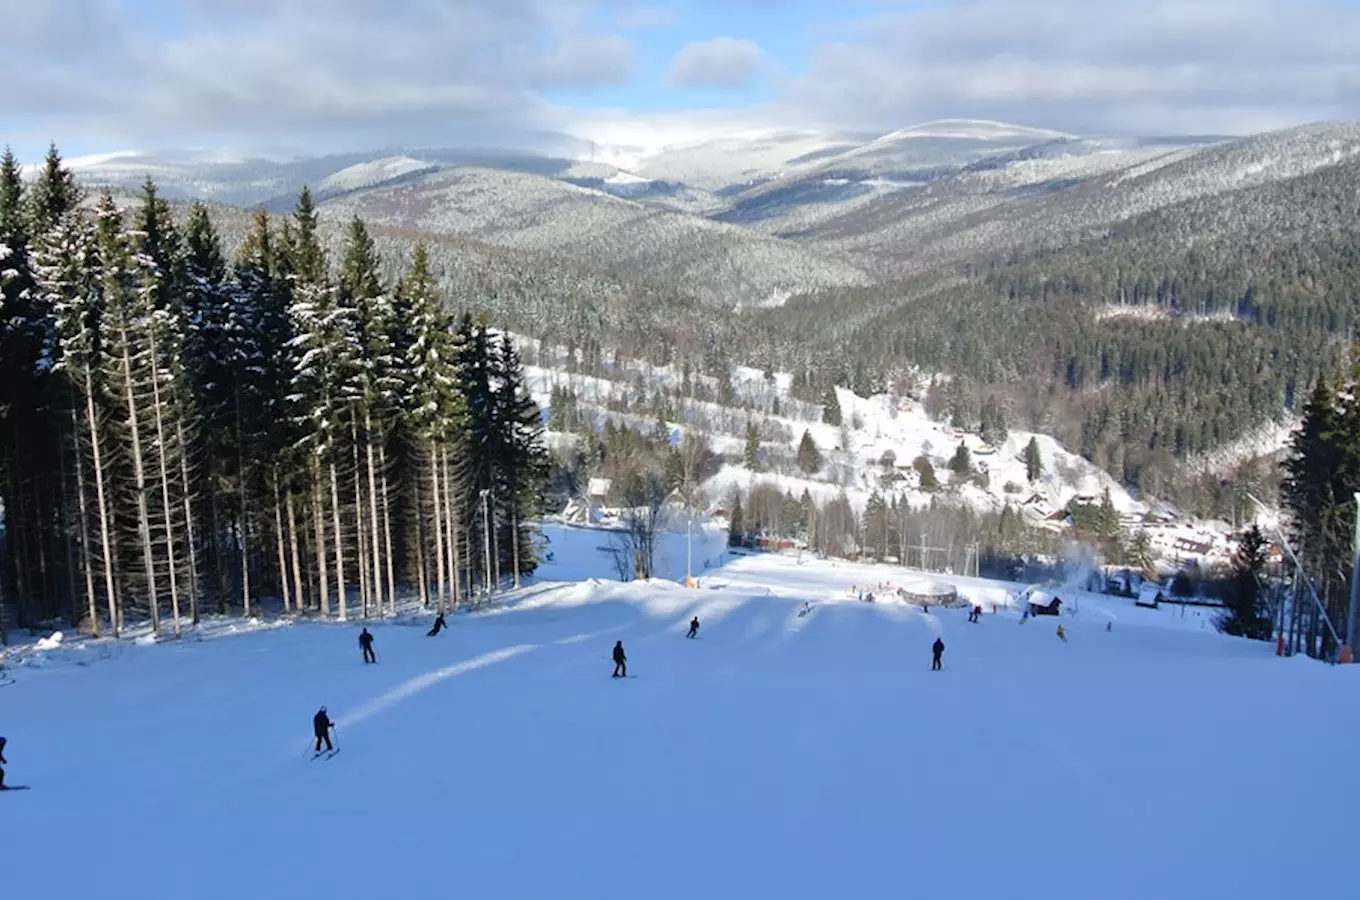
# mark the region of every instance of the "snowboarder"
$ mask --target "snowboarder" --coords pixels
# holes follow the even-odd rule
[[[4,737],[0,737],[0,766],[7,763],[4,757],[3,752],[7,742]],[[0,767],[0,790],[4,790],[8,789],[4,783],[4,769]]]
[[[441,630],[447,627],[444,614],[439,612],[432,628],[427,634],[427,636],[437,636]]]
[[[691,639],[696,637],[700,626],[699,618],[696,615],[692,620],[690,624],[689,630],[686,636]]]
[[[940,670],[942,667],[942,656],[945,646],[941,638],[937,638],[932,646],[933,657],[932,666],[932,670]]]
[[[613,659],[615,663],[615,669],[612,677],[627,677],[626,668],[626,656],[621,640],[618,640],[613,650]]]
[[[362,631],[359,637],[359,643],[362,650],[365,663],[376,663],[376,656],[372,648],[373,642],[373,635],[367,631],[366,626]]]
[[[333,751],[334,749],[329,733],[334,725],[329,719],[326,709],[323,705],[314,717],[314,731],[316,739],[316,752],[320,754],[323,740],[327,751]]]
[[[1067,642],[1066,634],[1064,629],[1062,625],[1057,625],[1057,634],[1058,638],[1064,642]]]

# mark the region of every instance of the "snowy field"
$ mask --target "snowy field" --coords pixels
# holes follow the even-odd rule
[[[1354,704],[1360,669],[1273,658],[1270,645],[1227,639],[1176,611],[1134,609],[1130,601],[1083,596],[1061,643],[1053,619],[990,612],[1008,586],[952,579],[989,613],[971,625],[963,609],[927,614],[892,602],[858,603],[849,589],[910,577],[906,571],[781,557],[727,557],[690,591],[672,582],[618,585],[600,532],[555,528],[544,578],[492,613],[452,617],[450,632],[427,639],[424,620],[372,625],[379,665],[361,664],[356,624],[302,623],[230,633],[219,624],[180,644],[63,647],[44,665],[21,665],[0,693],[0,733],[9,737],[7,782],[32,788],[0,796],[0,885],[10,898],[419,898],[432,897],[833,898],[1278,898],[1323,873],[1292,865],[1360,838],[1351,807],[1360,787],[1356,767],[1318,766],[1360,739]],[[310,717],[324,703],[337,723],[339,754],[311,760]],[[635,679],[610,680],[609,648],[621,638]],[[684,575],[684,536],[667,538],[664,571]],[[699,539],[695,566],[722,558],[717,539]],[[930,645],[945,640],[944,671],[930,672]],[[698,641],[683,638],[693,614],[704,623]]]

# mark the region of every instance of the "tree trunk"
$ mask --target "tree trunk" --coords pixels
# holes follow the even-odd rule
[[[327,551],[325,533],[324,503],[322,497],[322,487],[318,462],[314,459],[312,464],[313,474],[313,520],[316,546],[315,555],[319,580],[319,598],[322,615],[329,617],[330,611]]]
[[[61,449],[61,443],[59,438],[57,451],[60,484],[59,507],[60,528],[67,571],[66,575],[69,615],[72,626],[78,628],[83,604],[77,602],[77,586],[78,582],[72,532],[69,520],[69,477],[67,473],[66,455]]]
[[[457,580],[457,571],[454,546],[456,531],[456,519],[454,515],[454,509],[451,479],[448,467],[448,452],[446,447],[441,450],[444,488],[445,516],[450,528],[446,529],[448,540],[446,549],[447,566],[452,584],[453,600],[453,605],[456,610],[459,603],[459,590]]]
[[[158,473],[160,482],[166,553],[174,634],[177,639],[181,634],[177,563],[169,480],[169,461],[167,457],[163,406],[161,402],[158,349],[153,335],[150,345],[152,398],[157,444]]]
[[[513,569],[513,585],[515,589],[521,588],[521,578],[520,549],[518,527],[517,508],[512,505],[511,514]]]
[[[98,421],[94,404],[94,387],[91,373],[87,367],[84,372],[85,378],[86,418],[88,428],[99,518],[106,597],[112,634],[116,638],[120,631],[117,597],[113,572],[112,543],[109,528],[109,513],[103,475],[102,448],[98,428]]]
[[[209,494],[209,507],[212,550],[218,614],[225,615],[227,590],[223,554],[224,536],[222,530],[218,493],[215,486],[210,483]]]
[[[397,614],[395,580],[395,568],[390,509],[390,487],[388,477],[388,467],[386,458],[385,445],[379,445],[379,462],[381,477],[383,532],[386,553],[385,558],[390,613],[394,618]]]
[[[413,505],[415,512],[415,531],[416,571],[418,594],[422,610],[428,609],[429,602],[427,566],[425,556],[425,530],[423,526],[424,516],[423,500],[420,489],[422,478],[418,476],[412,479],[413,497]]]
[[[445,564],[441,501],[442,493],[440,486],[441,451],[432,441],[430,447],[430,477],[433,502],[435,541],[434,551],[436,566],[436,577],[435,586],[437,609],[441,616],[445,611]]]
[[[491,561],[493,590],[497,592],[501,589],[502,582],[500,561],[499,528],[494,490],[488,497],[487,506],[490,513],[490,522],[489,526],[492,543],[492,554]]]
[[[125,325],[123,329],[121,359],[124,382],[124,399],[128,413],[139,533],[141,537],[143,565],[147,582],[147,595],[153,632],[159,635],[160,629],[158,602],[147,497],[147,489],[145,465],[142,454],[140,431],[137,419],[138,409],[133,389],[133,376],[131,354]]]
[[[238,538],[238,545],[241,558],[241,586],[243,606],[243,615],[248,618],[251,613],[251,586],[248,535],[250,513],[247,495],[248,476],[244,455],[240,407],[240,393],[239,388],[234,394],[236,443],[238,456],[238,500],[240,511]]]
[[[372,595],[368,557],[368,527],[364,494],[361,484],[361,469],[359,455],[359,444],[356,424],[352,422],[351,442],[353,495],[354,499],[353,515],[354,519],[358,586],[360,595],[363,619],[368,617]]]
[[[305,599],[301,566],[301,558],[299,542],[299,534],[296,520],[293,494],[290,489],[286,494],[286,505],[288,520],[292,571],[294,582],[295,607],[301,613],[305,608]]]
[[[189,487],[191,483],[188,462],[188,445],[185,437],[182,417],[178,424],[178,435],[180,450],[180,467],[183,487],[184,524],[189,560],[189,590],[191,610],[191,622],[196,626],[199,622],[199,575],[196,543],[192,504]]]
[[[370,412],[365,410],[365,426],[371,547],[372,583],[374,599],[378,615],[382,617],[384,610],[382,580],[382,560],[377,491],[377,481],[375,467],[374,437]]]
[[[272,473],[271,482],[273,490],[273,501],[276,537],[276,550],[278,571],[283,610],[286,616],[292,612],[289,580],[285,542],[282,499],[279,491],[277,466]]]
[[[99,637],[101,633],[97,607],[93,570],[94,564],[90,533],[87,488],[84,476],[84,457],[81,451],[82,438],[80,433],[79,416],[73,403],[71,410],[72,437],[76,470],[78,513],[82,554],[82,565],[84,577],[87,608],[92,636]],[[3,618],[3,605],[0,605],[0,618]]]
[[[336,462],[332,459],[329,464],[329,473],[332,513],[333,534],[335,546],[335,562],[338,616],[340,621],[347,621],[347,588],[344,571],[344,544],[338,486],[339,480]]]

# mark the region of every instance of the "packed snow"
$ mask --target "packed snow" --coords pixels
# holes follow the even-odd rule
[[[673,582],[613,583],[602,531],[554,529],[544,578],[482,614],[458,615],[443,636],[425,637],[427,617],[372,623],[378,665],[361,663],[356,623],[209,623],[180,643],[64,641],[45,665],[19,665],[0,705],[8,784],[32,788],[0,798],[5,896],[31,898],[452,897],[825,897],[1272,898],[1296,892],[1299,860],[1357,836],[1343,799],[1360,788],[1355,767],[1319,768],[1311,748],[1352,746],[1360,735],[1348,708],[1360,670],[1272,657],[1270,645],[1223,637],[1173,611],[1137,609],[1127,600],[1084,598],[1059,641],[1054,618],[1021,619],[1004,604],[1013,586],[956,579],[961,595],[985,607],[978,625],[961,609],[921,610],[895,601],[886,582],[914,577],[904,570],[770,556],[724,558],[711,532],[695,556],[711,557],[694,590]],[[313,760],[311,716],[323,704],[335,725],[335,756]],[[59,870],[38,863],[75,840],[85,862]],[[611,680],[610,647],[623,640],[630,678]],[[683,537],[667,538],[668,575],[683,574]],[[943,672],[930,672],[930,644],[944,639]],[[697,641],[683,636],[694,615],[702,624]]]

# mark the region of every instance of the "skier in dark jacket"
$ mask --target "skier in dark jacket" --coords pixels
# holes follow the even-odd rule
[[[437,636],[441,630],[447,627],[444,614],[440,613],[437,616],[432,628],[427,634],[427,636]]]
[[[626,677],[626,656],[621,640],[618,641],[613,649],[613,659],[615,663],[615,669],[612,677]]]
[[[687,638],[696,638],[700,625],[698,617],[697,616],[692,619],[687,636]]]
[[[316,752],[320,754],[323,740],[328,751],[334,750],[329,733],[333,727],[333,723],[329,720],[326,707],[322,706],[314,718],[314,731],[316,739]]]
[[[933,655],[932,670],[938,670],[942,668],[942,656],[945,646],[942,640],[938,636],[932,647]]]
[[[7,742],[4,737],[0,737],[0,766],[7,763],[3,755],[3,752]],[[0,790],[4,790],[7,789],[4,783],[4,772],[3,768],[0,768]]]
[[[374,637],[364,628],[359,637],[359,641],[363,654],[365,663],[376,663],[376,656],[372,648]]]

